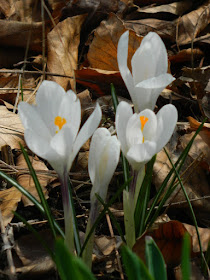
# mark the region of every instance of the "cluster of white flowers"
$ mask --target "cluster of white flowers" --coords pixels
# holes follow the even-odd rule
[[[19,114],[25,128],[25,140],[29,148],[36,154],[49,162],[59,175],[61,179],[64,173],[68,173],[77,154],[84,143],[93,135],[90,147],[88,167],[90,176],[93,186],[91,194],[91,200],[94,200],[94,194],[97,193],[105,200],[108,185],[118,164],[120,152],[120,146],[123,153],[134,170],[138,170],[163,148],[170,138],[177,122],[177,109],[172,105],[166,105],[159,111],[157,115],[153,112],[157,99],[163,89],[174,80],[173,76],[167,73],[168,62],[166,49],[161,39],[156,33],[150,32],[142,41],[140,46],[136,51],[131,61],[132,69],[132,75],[127,66],[128,44],[129,32],[127,31],[121,37],[118,44],[118,51],[117,55],[119,68],[122,77],[127,87],[134,105],[135,114],[129,104],[123,101],[118,105],[116,115],[116,126],[117,136],[111,136],[109,131],[104,128],[97,128],[101,120],[101,110],[99,105],[97,104],[94,111],[85,123],[80,130],[81,116],[81,104],[75,93],[71,90],[65,92],[63,88],[56,83],[51,81],[44,81],[37,92],[36,99],[36,105],[30,105],[25,102],[20,102],[18,108]]]

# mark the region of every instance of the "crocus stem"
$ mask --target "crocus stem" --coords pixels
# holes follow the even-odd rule
[[[125,231],[127,247],[132,248],[135,242],[135,231],[134,212],[134,204],[133,206],[134,199],[132,194],[131,196],[131,193],[125,190],[123,192],[123,200],[124,218]]]
[[[137,176],[135,189],[134,196],[134,209],[135,209],[137,201],[141,187],[144,179],[145,173],[145,164],[138,172]]]
[[[71,209],[71,205],[69,193],[68,184],[68,176],[67,172],[64,172],[63,178],[60,178],[61,184],[61,188],[63,204],[64,215],[65,231],[65,242],[67,247],[71,253],[74,253],[74,240],[73,221],[73,214]]]
[[[144,166],[138,171],[133,170],[132,173],[133,178],[130,185],[129,192],[125,190],[124,190],[123,194],[123,198],[124,218],[125,230],[126,238],[126,242],[129,247],[132,248],[134,244],[136,239],[135,232],[135,225],[134,214],[139,192],[142,184],[145,173],[145,168]]]
[[[99,214],[99,203],[98,201],[94,199],[93,203],[92,201],[91,203],[90,216],[89,214],[88,224],[87,224],[85,237],[86,239],[88,235],[97,218]],[[92,255],[94,242],[94,238],[95,230],[94,230],[84,250],[82,257],[83,260],[90,269],[91,269],[92,263]]]

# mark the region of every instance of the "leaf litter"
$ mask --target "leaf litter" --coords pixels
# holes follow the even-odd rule
[[[119,97],[129,98],[129,94],[119,73],[117,62],[117,44],[120,36],[125,30],[130,30],[128,61],[129,66],[133,54],[140,44],[143,37],[150,31],[157,32],[165,42],[171,65],[169,71],[177,79],[157,101],[157,110],[167,103],[172,102],[179,111],[178,130],[167,147],[174,161],[186,145],[201,121],[207,116],[206,124],[196,139],[188,156],[187,162],[182,171],[185,185],[197,216],[204,251],[209,240],[209,154],[209,69],[209,59],[208,55],[209,43],[209,1],[150,1],[93,1],[79,0],[70,2],[53,0],[46,1],[44,16],[45,31],[43,37],[43,21],[40,10],[41,1],[1,1],[0,16],[1,33],[0,38],[0,96],[1,100],[0,111],[0,139],[1,149],[5,144],[11,147],[14,166],[0,162],[0,168],[9,174],[14,173],[18,181],[35,195],[35,189],[20,151],[19,142],[24,145],[23,128],[15,109],[16,96],[22,99],[21,86],[23,90],[23,100],[33,104],[36,92],[44,76],[59,83],[66,90],[75,88],[82,103],[83,123],[93,110],[96,99],[110,96],[110,83],[114,83]],[[29,220],[39,221],[35,226],[47,236],[45,222],[14,187],[1,182],[0,191],[0,207],[5,227],[14,228],[15,250],[19,260],[16,264],[16,271],[24,277],[40,277],[47,279],[46,273],[54,271],[49,259],[41,249],[35,260],[23,259],[24,251],[31,255],[31,244],[36,248],[37,244],[31,235],[26,237],[24,229],[11,212],[16,210]],[[112,239],[105,218],[99,226],[96,232],[94,271],[99,279],[106,279],[110,277],[119,277],[114,250],[118,243]],[[88,143],[81,150],[71,171],[75,191],[74,195],[80,230],[84,232],[89,205],[90,184],[88,180],[87,163],[89,147]],[[189,232],[192,239],[192,248],[196,253],[198,246],[195,232],[182,191],[178,189],[177,194],[172,196],[167,203],[165,210],[175,225],[174,233],[178,235],[180,230]],[[62,211],[60,189],[49,165],[36,157],[30,156],[39,177],[46,196],[56,218],[62,218]],[[154,169],[153,186],[157,189],[171,168],[163,151],[158,154]],[[105,100],[101,126],[114,127],[113,107]],[[122,175],[120,166],[109,188],[109,197],[116,191],[116,182]],[[121,224],[123,215],[121,201],[111,208]],[[166,250],[166,256],[169,256],[177,242],[172,238],[170,246]],[[162,219],[158,227],[168,227],[169,220]],[[179,264],[179,255],[174,255],[173,265]],[[47,271],[39,265],[42,261],[47,266]],[[115,237],[119,240],[117,232],[114,228]],[[20,228],[18,232],[15,224],[20,224]],[[0,269],[6,269],[6,265],[0,265]],[[28,237],[28,242],[20,241]],[[88,88],[90,92],[82,94]]]

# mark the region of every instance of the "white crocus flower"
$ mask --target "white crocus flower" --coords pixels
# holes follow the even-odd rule
[[[63,174],[70,170],[74,159],[81,147],[90,137],[99,125],[101,118],[101,110],[99,105],[97,103],[95,110],[79,131],[81,120],[81,107],[80,102],[75,93],[70,90],[66,92],[61,86],[54,82],[50,81],[44,81],[41,85],[36,96],[36,105],[30,105],[25,102],[20,102],[18,109],[20,117],[25,129],[25,140],[29,148],[36,154],[49,162],[62,179]]]
[[[173,133],[177,120],[178,115],[176,107],[170,104],[163,106],[157,114],[157,116],[151,109],[146,109],[139,113],[133,113],[132,109],[127,102],[122,101],[118,104],[116,115],[116,129],[119,140],[121,144],[121,148],[123,153],[134,170],[140,170],[143,165],[145,164],[157,153],[166,145]]]
[[[168,63],[167,52],[164,44],[160,37],[156,33],[152,32],[148,33],[148,35],[144,37],[139,47],[136,51],[132,58],[131,62],[132,70],[132,75],[127,65],[128,49],[129,32],[127,30],[120,38],[118,44],[117,57],[119,70],[131,97],[132,101],[134,105],[135,112],[140,112],[145,109],[149,109],[153,110],[155,106],[158,97],[164,88],[171,83],[174,79],[172,75],[167,73],[168,67]]]
[[[95,196],[96,192],[104,201],[106,198],[108,186],[114,173],[118,163],[120,154],[120,143],[116,136],[111,136],[110,132],[105,128],[98,128],[93,135],[90,146],[88,165],[88,169],[90,178],[93,185],[90,196],[91,200],[91,206],[90,213],[86,230],[86,238],[90,231],[98,216],[101,205]],[[94,239],[94,233],[92,233],[87,245],[83,254],[83,259],[86,264],[91,268],[92,260],[92,254]]]
[[[94,201],[96,199],[95,194],[96,193],[104,200],[106,199],[107,189],[116,168],[119,160],[120,150],[120,143],[116,136],[111,136],[110,132],[105,128],[98,128],[94,133],[91,141],[89,154],[88,169],[90,178],[93,185],[91,192],[91,201]]]

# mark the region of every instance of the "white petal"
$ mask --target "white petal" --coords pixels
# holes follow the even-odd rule
[[[166,73],[155,77],[151,77],[150,79],[144,80],[140,82],[136,85],[136,87],[148,89],[157,89],[164,88],[176,79],[170,74]]]
[[[75,139],[78,133],[81,121],[81,107],[79,98],[77,98],[76,94],[71,90],[69,90],[62,99],[59,110],[58,115],[61,117],[66,119],[66,124],[62,127],[66,126],[70,127],[71,131],[72,132],[74,136],[73,138]]]
[[[24,135],[25,141],[29,149],[36,154],[46,160],[47,160],[46,155],[46,154],[50,149],[49,141],[48,141],[43,137],[36,133],[36,131],[31,129],[32,128],[29,128],[25,130]]]
[[[49,145],[51,138],[50,132],[41,118],[36,109],[36,106],[29,105],[29,104],[25,102],[21,102],[18,106],[18,112],[25,129],[25,136],[26,142],[28,146],[33,152],[42,157],[43,157],[43,151],[45,151],[47,146],[49,146]]]
[[[140,170],[141,167],[146,163],[155,155],[156,151],[156,143],[151,141],[147,141],[142,144],[135,145],[130,148],[126,156],[127,159],[131,165],[134,170]]]
[[[174,130],[177,122],[178,116],[177,110],[175,106],[171,104],[169,104],[164,106],[163,106],[159,112],[157,114],[157,135],[156,133],[157,148],[156,153],[158,153],[167,143],[171,137]]]
[[[90,165],[89,170],[89,174],[93,173],[91,169],[94,165],[95,169],[95,179],[91,182],[94,182],[93,187],[91,191],[91,200],[94,200],[95,193],[97,193],[101,196],[104,201],[107,193],[108,186],[113,175],[119,160],[120,150],[120,144],[116,137],[111,135],[107,129],[103,128],[99,128],[94,134],[91,142],[89,164]]]
[[[37,109],[41,117],[45,123],[47,127],[49,127],[50,130],[52,135],[56,134],[55,133],[55,129],[54,120],[56,116],[58,116],[59,111],[60,109],[60,105],[62,101],[63,98],[66,94],[65,90],[58,84],[56,82],[50,81],[43,81],[43,82],[39,88],[36,97]]]
[[[128,121],[126,127],[126,140],[128,148],[128,149],[132,146],[134,145],[143,143],[143,134],[141,128],[141,123],[138,115],[136,113],[131,116],[131,117]]]
[[[129,31],[125,31],[121,36],[118,43],[117,56],[119,70],[123,80],[128,90],[132,100],[135,105],[136,102],[136,98],[134,92],[134,83],[133,78],[129,69],[127,65],[128,49],[129,35]]]
[[[151,141],[155,138],[157,127],[157,119],[155,114],[152,110],[146,109],[142,111],[138,116],[139,121],[140,121],[140,117],[142,116],[148,119],[145,124],[143,128],[143,131],[144,141]]]
[[[96,107],[91,115],[87,120],[80,130],[78,135],[75,141],[73,148],[73,155],[72,153],[73,159],[74,159],[77,154],[82,146],[92,135],[100,123],[102,115],[101,109],[98,103],[97,102]],[[71,164],[70,162],[69,164]]]
[[[127,124],[129,120],[132,116],[133,114],[131,106],[126,102],[122,101],[121,101],[117,107],[116,114],[116,120],[115,118],[116,125],[116,129],[118,138],[121,144],[121,148],[124,155],[127,153],[128,147],[126,139],[126,130]]]
[[[48,161],[55,170],[61,177],[65,170],[68,172],[70,170],[71,166],[68,165],[71,160],[72,156],[72,150],[74,138],[74,136],[71,130],[68,126],[65,126],[53,137],[50,143],[50,150],[47,154],[46,157]]]
[[[95,179],[97,176],[99,172],[99,166],[100,156],[104,148],[107,143],[107,140],[110,136],[110,134],[108,130],[104,128],[98,128],[94,133],[91,140],[89,154],[88,165],[88,169],[90,178],[93,185],[95,184]]]
[[[151,32],[146,36],[144,37],[139,48],[138,48],[133,56],[131,63],[132,65],[132,71],[134,79],[134,83],[135,85],[143,80],[158,76],[161,74],[165,74],[167,71],[168,63],[167,56],[167,52],[164,44],[160,37],[156,33],[152,32]]]
[[[135,89],[137,93],[136,92],[137,101],[137,105],[139,112],[147,108],[153,110],[155,106],[157,99],[161,93],[164,88],[174,80],[173,76],[169,74],[165,74],[146,80],[143,81],[138,84],[137,84]]]

